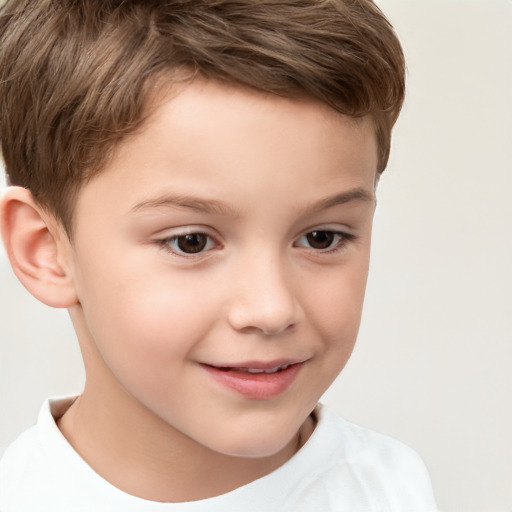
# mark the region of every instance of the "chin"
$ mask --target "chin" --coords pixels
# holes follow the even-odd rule
[[[231,436],[218,440],[215,447],[211,446],[214,450],[225,455],[229,456],[245,458],[261,458],[272,457],[288,447],[292,443],[295,445],[297,441],[297,432],[275,433],[277,432],[258,432],[250,431],[239,437]]]

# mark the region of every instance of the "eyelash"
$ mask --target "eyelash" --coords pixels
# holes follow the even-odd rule
[[[303,235],[299,240],[306,239],[310,236],[318,233],[327,234],[333,237],[333,242],[337,237],[337,241],[333,244],[331,243],[328,248],[322,249],[317,249],[310,247],[312,249],[316,252],[320,254],[331,254],[336,253],[344,249],[348,243],[352,241],[356,238],[355,235],[349,233],[338,231],[326,229],[316,229],[318,230],[313,230]],[[299,245],[298,247],[304,247]]]
[[[164,250],[178,257],[189,258],[199,257],[210,250],[214,247],[208,247],[208,244],[220,245],[212,236],[200,231],[194,231],[175,235],[157,240],[156,243]],[[354,240],[356,236],[352,234],[344,232],[325,229],[318,229],[306,233],[299,238],[299,240],[306,239],[312,235],[322,233],[333,237],[333,241],[337,239],[334,245],[330,244],[326,249],[317,249],[313,247],[309,247],[316,253],[321,254],[332,254],[343,250],[348,243]],[[188,236],[201,236],[206,237],[205,246],[198,251],[188,253],[178,248],[178,249],[172,247],[173,244],[178,244],[179,240]],[[294,247],[308,247],[294,243]]]
[[[198,257],[212,249],[212,247],[206,248],[209,244],[219,245],[212,236],[200,231],[193,231],[175,235],[158,240],[157,243],[166,251],[178,257],[189,258]],[[198,251],[188,253],[178,248],[177,249],[172,247],[173,244],[178,244],[180,239],[192,236],[201,236],[206,237],[205,246]]]

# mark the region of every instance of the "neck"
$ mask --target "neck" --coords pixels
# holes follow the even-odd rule
[[[107,397],[99,390],[86,385],[84,392],[58,421],[60,430],[77,453],[103,478],[122,491],[151,501],[172,502],[194,501],[226,493],[270,473],[291,458],[310,435],[314,427],[312,419],[308,418],[301,429],[282,450],[268,457],[256,458],[235,457],[216,452],[198,443],[156,416],[122,389],[117,389]]]

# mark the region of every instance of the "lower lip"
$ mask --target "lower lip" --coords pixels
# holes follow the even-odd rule
[[[295,379],[301,368],[304,363],[298,363],[292,365],[285,369],[274,373],[252,373],[228,370],[221,370],[212,366],[202,365],[203,368],[219,383],[247,397],[255,399],[268,399],[279,395],[285,392]]]

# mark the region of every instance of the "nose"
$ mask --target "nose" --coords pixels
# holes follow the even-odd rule
[[[231,287],[232,291],[230,307],[228,318],[231,325],[237,331],[247,333],[258,333],[268,336],[280,334],[295,327],[303,318],[304,314],[294,286],[293,277],[290,272],[286,272],[286,264],[276,258],[267,257],[249,258],[236,275]]]

